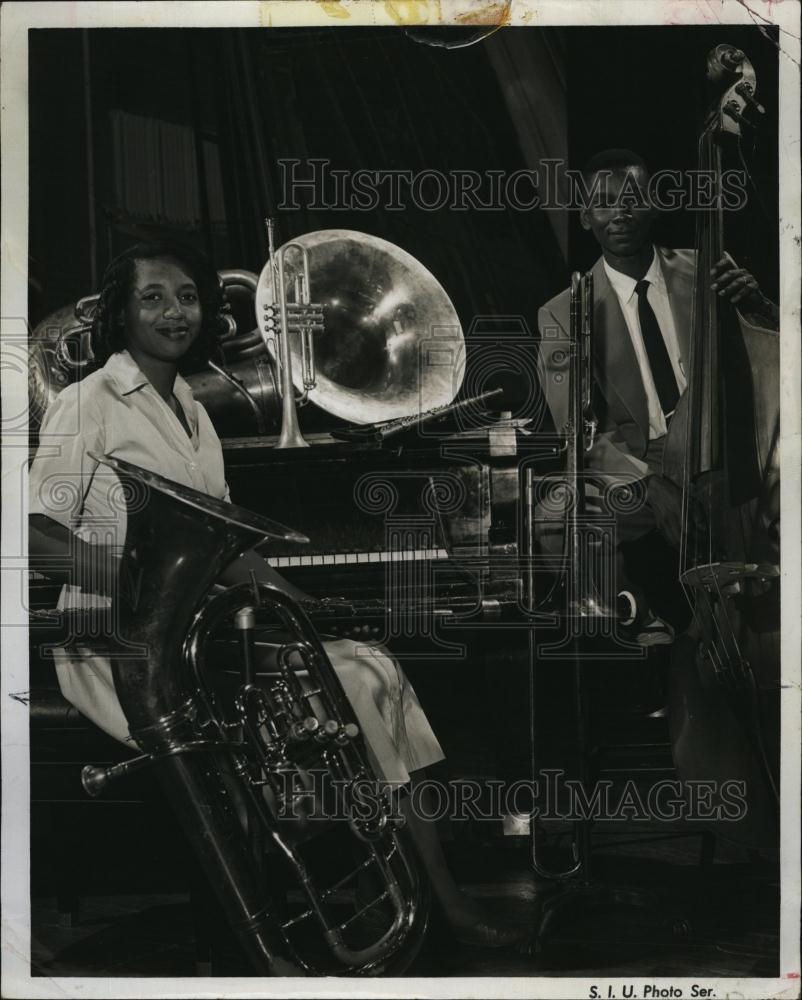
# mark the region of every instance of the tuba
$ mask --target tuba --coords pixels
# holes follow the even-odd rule
[[[428,920],[429,888],[408,845],[407,835],[370,763],[349,701],[304,609],[281,591],[254,580],[208,596],[224,566],[268,536],[302,543],[308,539],[250,511],[207,496],[118,459],[102,457],[122,483],[128,519],[111,656],[115,689],[141,756],[105,768],[86,766],[81,777],[88,795],[97,796],[111,782],[139,768],[152,766],[255,975],[394,974],[406,968],[420,946]],[[336,821],[299,823],[287,809],[300,789],[308,797],[309,774],[322,773],[336,797]],[[275,670],[259,679],[255,651],[260,630],[279,628],[280,639]],[[376,895],[361,906],[352,899],[359,874],[371,877]],[[331,863],[340,857],[350,861],[332,882]],[[326,873],[316,871],[313,859],[323,851]],[[369,926],[361,919],[368,910],[375,915]]]
[[[227,332],[220,338],[218,355],[205,370],[186,376],[195,397],[207,410],[220,437],[278,434],[281,447],[303,447],[297,409],[311,403],[305,423],[323,430],[326,416],[364,425],[416,415],[451,403],[463,383],[465,362],[464,338],[456,311],[438,280],[415,258],[399,247],[373,235],[347,230],[321,230],[300,236],[274,250],[273,227],[268,225],[270,256],[260,275],[244,270],[223,270],[218,273],[230,305]],[[39,424],[48,405],[66,385],[83,377],[93,366],[89,334],[98,296],[90,295],[51,314],[37,326],[30,337],[30,412],[33,423]]]

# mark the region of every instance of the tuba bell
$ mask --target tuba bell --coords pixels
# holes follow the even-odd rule
[[[267,536],[302,542],[307,539],[258,515],[177,484],[118,459],[101,457],[121,481],[128,511],[116,634],[109,640],[115,690],[141,756],[107,768],[85,766],[82,779],[88,795],[99,795],[109,783],[141,767],[152,767],[256,975],[395,974],[406,968],[421,944],[428,917],[429,887],[408,844],[406,833],[370,763],[349,701],[304,609],[285,594],[266,584],[240,584],[209,597],[214,581],[229,562]],[[281,808],[317,769],[337,794],[337,820],[299,834],[292,814]],[[259,683],[254,655],[257,629],[278,626],[282,634],[274,672]],[[346,871],[320,874],[311,863],[316,849],[328,859],[354,856]],[[371,875],[377,896],[361,906],[350,899],[359,873]],[[380,921],[366,928],[359,917],[381,906]],[[366,787],[374,791],[369,810],[360,809]],[[222,670],[214,655],[216,641],[223,641]],[[318,841],[340,836],[333,848]]]

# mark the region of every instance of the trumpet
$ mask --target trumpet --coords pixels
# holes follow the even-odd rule
[[[321,304],[311,302],[309,251],[300,242],[294,241],[284,244],[277,252],[275,248],[275,221],[269,218],[265,220],[268,235],[269,257],[257,283],[256,304],[257,319],[268,353],[274,358],[278,371],[278,385],[281,402],[281,429],[276,448],[309,447],[299,428],[297,408],[307,402],[310,392],[316,385],[314,346],[314,335],[323,331],[323,308]],[[296,399],[293,375],[293,360],[290,342],[291,333],[299,337],[302,392]],[[288,289],[285,262],[290,252],[300,257],[300,267],[292,274],[292,290]]]

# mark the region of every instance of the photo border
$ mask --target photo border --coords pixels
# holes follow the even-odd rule
[[[0,11],[2,123],[2,273],[0,293],[3,438],[2,461],[2,696],[2,972],[6,997],[191,997],[312,996],[531,997],[589,997],[592,984],[606,997],[608,984],[620,995],[621,977],[455,977],[360,980],[351,978],[283,979],[207,977],[177,978],[30,977],[29,793],[28,712],[23,693],[28,689],[27,615],[18,605],[19,544],[27,552],[27,497],[17,490],[28,455],[27,435],[19,432],[19,415],[27,412],[27,376],[18,351],[7,350],[27,321],[28,202],[28,30],[36,28],[145,27],[329,27],[491,24],[537,27],[564,25],[734,25],[779,27],[779,98],[781,349],[782,658],[781,895],[780,977],[776,978],[624,978],[642,997],[645,983],[680,987],[687,998],[692,982],[715,989],[716,996],[783,997],[799,996],[800,862],[800,668],[802,587],[800,506],[802,419],[800,308],[800,144],[799,139],[800,7],[797,0],[721,0],[636,0],[611,4],[608,0],[515,0],[511,3],[482,0],[385,0],[276,0],[260,3],[5,3]]]

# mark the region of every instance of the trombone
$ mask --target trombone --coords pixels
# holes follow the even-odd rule
[[[566,569],[568,576],[568,613],[570,618],[604,617],[606,612],[598,596],[589,572],[586,542],[587,506],[585,453],[590,451],[594,444],[597,426],[592,404],[592,345],[594,293],[592,272],[581,274],[574,272],[571,278],[570,301],[570,342],[569,423],[567,438],[566,471],[566,495],[567,509],[565,547]]]
[[[580,760],[580,780],[584,786],[589,781],[587,717],[587,703],[584,695],[581,656],[576,645],[579,619],[611,620],[615,614],[597,592],[588,557],[587,511],[585,454],[593,447],[598,423],[593,411],[592,337],[593,333],[593,274],[574,272],[571,277],[569,349],[570,355],[568,420],[566,448],[566,506],[564,553],[569,641],[574,646],[576,730]],[[532,867],[540,877],[559,882],[588,879],[590,862],[590,819],[575,820],[571,863],[562,871],[547,869],[540,858],[536,816],[530,825]],[[535,779],[535,760],[533,747],[533,779]]]

